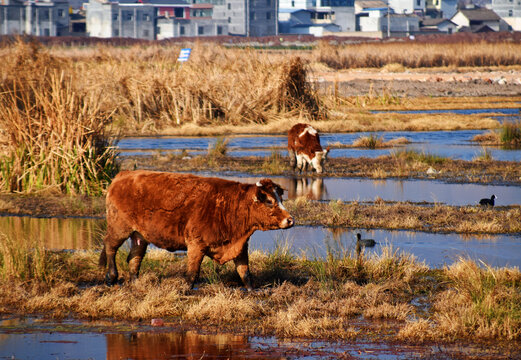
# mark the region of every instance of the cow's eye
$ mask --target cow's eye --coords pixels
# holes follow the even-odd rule
[[[266,204],[271,207],[275,205],[275,200],[271,198],[267,198],[266,200]]]

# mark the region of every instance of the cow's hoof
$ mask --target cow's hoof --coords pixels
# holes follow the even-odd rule
[[[105,281],[106,285],[111,286],[115,285],[117,282],[117,277],[110,276],[108,273],[105,277]]]

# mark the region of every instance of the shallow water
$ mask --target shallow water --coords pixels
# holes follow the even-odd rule
[[[272,180],[280,184],[286,191],[284,197],[291,199],[302,196],[315,200],[328,201],[332,200],[353,201],[374,201],[377,197],[387,201],[396,201],[425,202],[458,206],[477,205],[482,198],[490,198],[492,194],[496,195],[495,206],[521,205],[521,188],[516,186],[471,184],[447,183],[430,180],[398,180],[394,179],[378,180],[359,178],[292,178],[271,176]],[[238,176],[231,176],[219,174],[218,177],[242,182],[255,183],[262,177],[254,177],[250,175]],[[211,176],[217,175],[201,173],[198,175]]]
[[[403,253],[414,255],[419,261],[424,261],[426,265],[432,268],[437,268],[451,264],[461,257],[483,262],[491,266],[498,267],[512,266],[521,267],[521,235],[463,235],[451,233],[445,234],[410,231],[369,230],[357,229],[329,228],[302,226],[298,226],[291,229],[265,232],[257,231],[250,237],[250,249],[272,252],[277,248],[287,247],[292,254],[303,255],[309,258],[324,258],[328,252],[339,257],[346,253],[354,252],[356,244],[356,233],[360,231],[363,239],[371,238],[377,242],[376,246],[365,249],[367,256],[379,256],[385,247],[391,246],[393,250]]]
[[[371,111],[371,113],[389,113],[412,114],[435,114],[450,113],[467,115],[480,114],[494,113],[498,113],[506,115],[519,115],[521,112],[519,108],[487,108],[485,109],[444,109],[422,110],[412,110],[396,111],[392,110],[386,111]]]
[[[321,134],[321,142],[324,147],[330,144],[339,144],[350,145],[360,137],[372,135],[380,137],[385,141],[402,137],[406,138],[412,143],[394,148],[378,149],[346,148],[334,148],[328,156],[333,157],[368,157],[372,158],[393,153],[400,150],[409,149],[454,159],[471,160],[479,156],[483,151],[484,147],[471,142],[472,137],[485,132],[480,130],[462,130],[460,131],[439,131],[417,132],[406,131],[396,132],[388,132],[328,133]],[[151,154],[157,151],[167,151],[180,152],[185,149],[192,155],[205,154],[210,146],[216,142],[219,137],[136,137],[132,138],[124,138],[117,144],[122,155],[130,154],[139,155]],[[268,157],[274,150],[287,157],[287,139],[285,135],[254,135],[250,136],[228,136],[228,154],[232,156],[257,156]],[[509,161],[521,161],[521,149],[504,149],[496,147],[486,147],[494,160]]]
[[[23,318],[0,319],[0,359],[27,359],[44,360],[67,359],[133,359],[137,360],[190,359],[332,359],[338,358],[392,360],[405,359],[443,359],[464,355],[478,356],[499,354],[497,350],[482,348],[475,345],[436,345],[413,345],[379,342],[371,342],[361,339],[354,341],[330,341],[286,340],[269,337],[248,336],[231,334],[201,334],[194,331],[184,331],[166,326],[158,328],[141,325],[126,325],[122,323],[106,323],[101,325],[97,322],[62,321],[56,322],[34,318]],[[134,329],[124,331],[125,327]]]
[[[475,260],[481,260],[493,266],[521,266],[521,235],[488,235],[484,236],[430,233],[411,231],[402,231],[346,229],[341,228],[333,229],[318,227],[298,226],[287,230],[257,231],[250,237],[250,251],[260,250],[269,252],[286,245],[291,253],[298,256],[304,254],[308,257],[324,258],[330,250],[340,255],[342,251],[350,252],[354,250],[355,232],[361,232],[364,238],[371,237],[377,241],[377,246],[367,250],[368,254],[378,255],[384,246],[391,245],[396,250],[412,254],[432,268],[452,263],[459,256],[467,256]],[[105,221],[97,219],[74,219],[11,217],[0,217],[0,233],[5,233],[17,242],[30,240],[42,242],[45,248],[53,250],[84,250],[101,248],[101,240],[104,234]]]

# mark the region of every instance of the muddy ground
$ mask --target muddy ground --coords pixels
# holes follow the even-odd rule
[[[411,97],[432,96],[478,97],[485,96],[521,96],[521,70],[497,71],[457,71],[441,72],[419,71],[408,71],[396,73],[383,72],[379,70],[348,70],[346,71],[316,71],[311,74],[311,78],[318,84],[320,89],[331,89],[337,84],[340,96],[355,96],[364,95],[372,91],[378,94],[387,91],[394,95]]]

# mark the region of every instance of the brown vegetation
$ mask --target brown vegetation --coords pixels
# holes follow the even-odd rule
[[[0,277],[4,279],[0,288],[0,313],[20,314],[43,313],[52,318],[113,319],[149,323],[152,318],[162,318],[167,326],[200,327],[216,331],[226,330],[249,334],[272,335],[287,337],[345,339],[382,338],[373,332],[385,331],[386,337],[415,342],[468,339],[478,337],[484,340],[520,340],[519,287],[521,275],[518,269],[496,269],[482,267],[464,258],[446,269],[431,270],[408,255],[385,247],[381,255],[369,258],[363,255],[356,257],[347,250],[339,255],[330,254],[326,260],[297,258],[281,248],[270,254],[253,252],[250,264],[260,289],[246,294],[235,287],[241,283],[231,264],[219,268],[210,261],[204,261],[199,289],[191,292],[182,275],[186,267],[185,258],[160,250],[150,250],[143,263],[142,276],[137,280],[110,287],[101,284],[102,275],[96,264],[97,254],[93,251],[70,253],[55,253],[43,250],[29,257],[8,253],[13,246],[4,240],[1,250]],[[117,257],[119,267],[128,275],[126,253]],[[424,301],[435,303],[433,307],[423,308]],[[16,268],[7,259],[16,259],[19,264]],[[391,319],[391,323],[372,322]],[[29,273],[23,269],[35,269]]]

